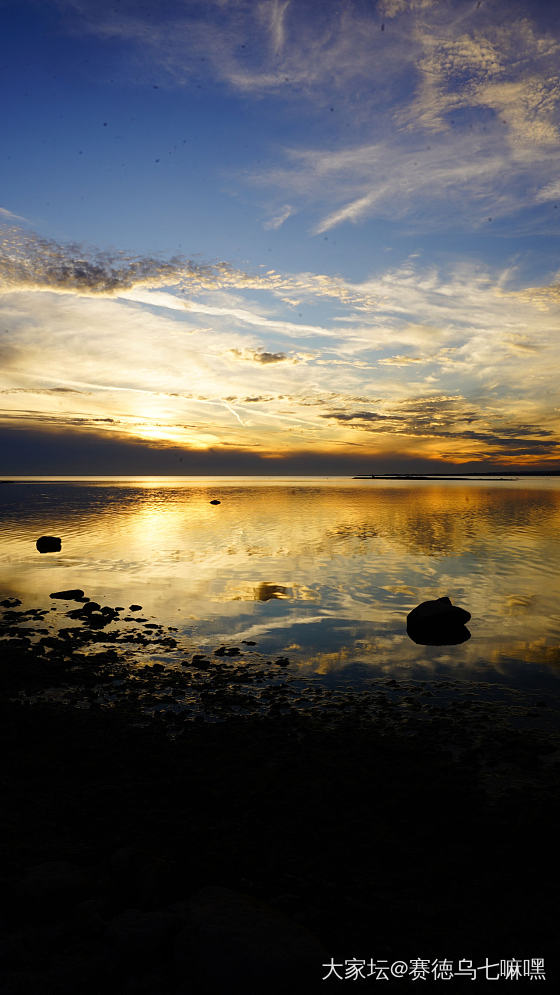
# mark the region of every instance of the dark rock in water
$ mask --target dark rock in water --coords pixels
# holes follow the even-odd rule
[[[103,628],[111,622],[111,617],[104,614],[100,611],[94,611],[84,618],[90,628]]]
[[[407,617],[407,632],[410,638],[415,642],[422,645],[457,645],[469,639],[471,634],[464,624],[472,618],[469,612],[457,606],[453,605],[448,597],[443,597],[435,600],[424,602],[412,610]]]
[[[87,615],[100,610],[100,606],[98,602],[90,601],[85,604],[81,610],[81,614]]]
[[[198,669],[207,669],[211,665],[211,661],[206,658],[203,654],[194,654],[191,661],[192,665]]]
[[[60,599],[81,601],[84,597],[84,591],[79,589],[72,589],[53,593],[50,594],[50,598],[56,599]]]
[[[21,600],[17,598],[7,598],[0,602],[0,606],[6,608],[13,608],[18,606],[22,604]]]
[[[142,610],[142,606],[134,604],[133,604],[129,606],[129,610],[132,611],[138,611]]]
[[[214,499],[210,501],[210,504],[215,505],[220,505],[221,503],[219,500],[215,499]]]
[[[36,542],[36,548],[40,553],[57,552],[61,550],[61,540],[59,537],[49,536],[41,536]]]

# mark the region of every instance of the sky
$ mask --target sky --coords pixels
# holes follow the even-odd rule
[[[0,168],[0,473],[331,474],[560,469],[560,262],[560,6],[507,0],[182,0],[154,3],[131,0],[1,0],[0,76],[5,100]]]

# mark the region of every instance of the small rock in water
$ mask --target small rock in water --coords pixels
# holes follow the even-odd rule
[[[0,602],[0,606],[6,608],[13,608],[18,606],[22,604],[21,600],[17,598],[7,598]]]
[[[462,643],[470,638],[470,633],[464,624],[472,618],[469,612],[457,606],[453,605],[448,597],[441,598],[422,603],[411,611],[407,617],[407,632],[410,638],[415,642],[422,645],[454,645]]]
[[[50,598],[57,599],[72,600],[81,601],[84,597],[84,591],[79,589],[72,589],[53,593],[50,594]]]
[[[210,501],[210,504],[215,505],[220,505],[221,503],[219,500],[215,499],[214,499]]]
[[[142,606],[134,604],[133,604],[129,606],[129,610],[132,611],[138,611],[142,610]]]
[[[61,540],[59,537],[49,536],[41,536],[36,542],[36,548],[40,553],[57,552],[61,550]]]

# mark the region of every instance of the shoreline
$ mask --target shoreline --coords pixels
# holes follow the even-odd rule
[[[98,648],[104,630],[85,630],[82,643],[69,651],[69,639],[59,635],[38,652],[25,642],[22,623],[2,667],[1,732],[6,763],[2,883],[7,902],[3,954],[4,990],[11,995],[112,991],[166,995],[225,991],[235,978],[249,991],[328,991],[321,964],[353,958],[470,958],[546,957],[547,981],[554,976],[556,894],[552,872],[556,862],[560,741],[556,702],[535,693],[504,693],[502,701],[489,701],[447,681],[440,687],[382,679],[370,691],[347,694],[322,689],[308,708],[300,708],[283,666],[262,712],[231,713],[236,674],[246,665],[233,656],[212,657],[202,669],[180,668],[215,707],[208,715],[173,711],[174,671],[154,663],[132,675],[139,693],[100,703],[94,695],[100,680],[121,686],[128,663],[116,636],[112,651]],[[53,683],[69,693],[65,700],[41,700],[40,692]],[[148,656],[170,634],[145,633]],[[8,614],[9,628],[18,629],[18,620]],[[262,688],[255,666],[253,689]]]

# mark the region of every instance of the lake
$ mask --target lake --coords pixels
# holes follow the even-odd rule
[[[560,658],[560,482],[558,478],[422,481],[321,478],[20,478],[0,486],[0,595],[20,598],[24,607],[51,607],[50,592],[80,587],[90,599],[110,606],[140,604],[145,618],[176,627],[179,635],[204,653],[221,643],[254,641],[262,654],[287,654],[297,675],[327,683],[359,686],[381,676],[420,681],[449,678],[526,688],[544,688],[556,683]],[[471,612],[470,640],[455,646],[421,646],[411,641],[406,632],[406,614],[418,603],[444,595]],[[41,534],[61,536],[61,553],[39,554],[34,545]]]

